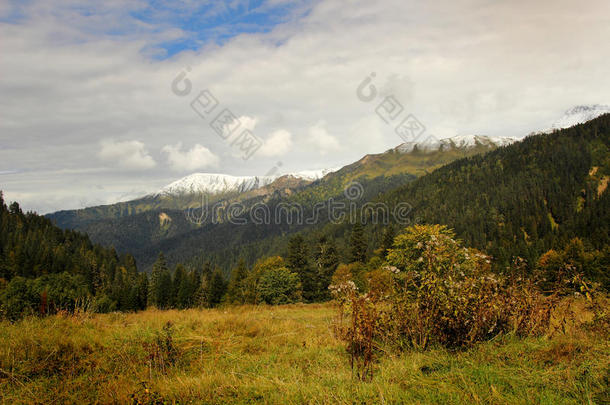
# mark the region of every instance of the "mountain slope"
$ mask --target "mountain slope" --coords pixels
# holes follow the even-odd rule
[[[429,223],[441,223],[452,227],[466,243],[485,250],[493,255],[498,269],[505,268],[517,254],[532,263],[548,249],[562,247],[571,237],[581,237],[587,245],[602,249],[610,243],[610,194],[607,190],[610,173],[610,114],[587,123],[546,135],[531,136],[520,142],[479,155],[457,160],[411,182],[380,185],[376,181],[363,178],[363,187],[368,193],[360,202],[373,201],[388,204],[391,210],[399,203],[409,203],[413,208],[409,219]],[[283,221],[273,224],[211,224],[160,242],[149,251],[163,250],[175,261],[193,258],[191,262],[198,265],[210,259],[228,270],[240,256],[250,262],[264,255],[282,253],[286,246],[286,235],[300,231],[311,244],[321,235],[327,235],[336,240],[346,260],[345,247],[352,226],[346,222],[335,224],[322,217],[314,224],[295,225]],[[368,224],[366,228],[370,251],[378,246],[383,226]],[[279,199],[266,202],[272,208],[291,199]]]
[[[550,134],[530,136],[518,143],[482,155],[456,161],[415,182],[380,196],[379,200],[392,204],[407,200],[414,207],[413,214],[430,223],[442,223],[453,227],[466,244],[487,250],[506,266],[512,256],[520,255],[532,261],[541,253],[551,248],[560,246],[570,238],[578,236],[599,249],[609,242],[608,229],[610,218],[610,196],[605,187],[610,177],[610,113],[592,121]]]
[[[134,200],[106,205],[90,207],[82,209],[59,211],[45,215],[58,226],[65,229],[78,229],[86,232],[88,224],[101,220],[116,219],[157,210],[182,210],[201,205],[201,194],[206,195],[208,202],[213,203],[219,201],[235,201],[255,195],[268,194],[272,193],[278,189],[293,188],[299,188],[311,183],[334,170],[334,169],[304,171],[280,176],[234,176],[223,174],[201,173],[195,173],[172,182],[156,192]]]
[[[122,309],[129,310],[140,309],[146,306],[147,279],[145,274],[138,273],[135,260],[131,255],[126,254],[119,257],[114,249],[93,245],[88,236],[71,230],[62,230],[54,226],[49,219],[32,213],[23,213],[16,202],[6,207],[0,191],[0,293],[0,315],[13,319],[32,313],[49,313],[56,309],[71,310],[78,303],[89,303],[101,310]]]
[[[581,105],[575,106],[566,111],[563,116],[554,122],[549,129],[541,132],[546,133],[555,131],[555,130],[568,128],[576,125],[581,124],[596,118],[604,114],[610,113],[610,106],[606,105],[595,104],[593,105]]]
[[[303,172],[272,179],[268,177],[241,177],[212,174],[195,174],[179,180],[165,187],[157,193],[134,201],[72,211],[62,211],[47,215],[60,226],[72,228],[85,232],[96,242],[115,247],[119,252],[132,252],[145,269],[157,254],[156,245],[173,238],[197,232],[204,224],[186,220],[185,210],[196,209],[202,205],[201,192],[208,194],[207,203],[211,206],[227,206],[232,203],[241,203],[246,210],[258,203],[280,201],[303,204],[309,206],[332,197],[342,197],[345,187],[354,180],[367,185],[365,199],[369,199],[386,190],[409,182],[416,178],[457,159],[491,150],[502,144],[513,141],[483,137],[462,137],[462,143],[444,139],[436,148],[414,145],[407,151],[403,145],[380,154],[371,154],[352,164],[331,172]],[[180,257],[190,254],[184,251]],[[311,181],[321,175],[325,175],[317,180]],[[212,215],[205,219],[211,221]]]

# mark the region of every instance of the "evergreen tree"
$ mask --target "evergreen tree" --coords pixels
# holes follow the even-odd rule
[[[332,277],[339,263],[338,255],[334,240],[323,236],[318,241],[315,252],[315,261],[317,273],[318,291],[318,299],[326,299],[331,298],[327,287],[330,285]]]
[[[301,235],[295,235],[289,240],[288,251],[286,258],[287,266],[290,271],[298,275],[302,289],[303,298],[307,301],[314,301],[319,294],[317,278],[316,273],[308,261],[308,249],[304,239]]]
[[[212,307],[217,306],[221,302],[226,290],[226,286],[225,281],[219,269],[216,269],[213,274],[209,286],[209,295],[208,293],[209,301],[209,306]]]
[[[200,270],[197,270],[194,276],[195,289],[194,294],[194,300],[193,305],[200,307],[210,307],[210,302],[209,296],[210,288],[209,288],[211,281],[212,277],[212,273],[211,266],[210,262],[205,262]]]
[[[161,272],[159,283],[159,287],[157,291],[157,304],[159,308],[164,309],[170,308],[172,304],[172,290],[173,286],[171,274],[168,268]]]
[[[164,256],[162,252],[160,252],[157,260],[154,264],[151,274],[149,292],[149,303],[158,307],[159,308],[166,308],[170,305],[173,287],[170,273]]]
[[[193,304],[196,289],[193,283],[194,279],[193,280],[192,272],[190,273],[184,272],[182,277],[180,281],[174,280],[174,283],[178,284],[175,300],[176,307],[182,309],[191,307]]]
[[[392,248],[393,243],[395,235],[395,232],[392,224],[389,224],[384,230],[381,247],[381,254],[382,258],[386,258],[387,254],[388,254],[388,250]]]
[[[245,281],[248,275],[248,270],[246,266],[245,262],[242,257],[239,261],[237,267],[232,270],[230,279],[227,291],[227,302],[231,303],[240,304],[244,304],[246,301],[246,288]]]
[[[136,289],[137,305],[136,309],[143,310],[147,308],[148,292],[149,283],[146,273],[139,273],[137,276],[137,280]]]
[[[183,286],[184,281],[187,276],[183,265],[179,263],[176,266],[172,283],[172,295],[171,302],[172,300],[172,305],[178,308],[184,308],[181,303],[179,303],[178,295],[180,290]]]
[[[364,235],[364,230],[362,225],[358,222],[354,224],[350,238],[350,260],[352,263],[355,262],[365,263],[367,258],[367,242]]]

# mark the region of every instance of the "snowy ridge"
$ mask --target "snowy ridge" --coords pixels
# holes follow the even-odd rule
[[[309,170],[302,171],[288,174],[288,175],[296,178],[310,181],[314,181],[320,179],[328,174],[339,170],[341,168],[330,168],[332,169]]]
[[[553,123],[552,127],[542,132],[547,133],[560,129],[568,128],[578,124],[584,123],[607,113],[610,113],[610,106],[606,105],[594,104],[596,105],[582,105],[576,106],[566,111],[562,117]]]
[[[421,151],[428,151],[447,150],[457,148],[472,148],[480,145],[484,146],[493,147],[505,146],[518,141],[514,138],[485,136],[481,135],[460,135],[452,137],[438,140],[429,138],[423,142],[406,142],[393,149],[396,151],[402,153],[407,153],[412,151],[416,148]]]
[[[236,176],[224,174],[210,173],[194,173],[173,182],[164,187],[152,195],[178,195],[200,193],[217,194],[233,192],[242,193],[257,189],[268,185],[284,175],[281,174],[269,176]],[[337,169],[324,169],[320,170],[309,170],[287,174],[290,176],[307,181],[314,181]]]

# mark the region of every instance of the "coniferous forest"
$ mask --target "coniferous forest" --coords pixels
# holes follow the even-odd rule
[[[238,225],[223,223],[188,233],[166,245],[174,263],[169,263],[162,250],[157,252],[150,272],[139,271],[135,259],[127,251],[119,254],[112,248],[93,244],[86,235],[70,230],[60,230],[47,219],[32,213],[23,213],[16,201],[8,205],[2,199],[0,249],[0,299],[3,316],[14,320],[26,314],[44,314],[64,310],[86,309],[101,312],[139,310],[151,305],[160,308],[212,307],[224,303],[259,303],[320,302],[331,298],[328,288],[338,267],[348,266],[356,282],[364,287],[366,275],[382,265],[395,237],[406,227],[399,224],[373,224],[364,217],[355,222],[331,223],[323,218],[317,224],[296,226],[288,224]],[[582,125],[548,134],[530,136],[521,142],[485,153],[455,161],[415,180],[389,190],[369,194],[368,201],[385,203],[391,206],[407,200],[412,207],[411,219],[418,224],[443,224],[449,226],[464,243],[490,254],[494,271],[499,274],[514,272],[516,263],[529,274],[544,272],[549,278],[569,265],[605,290],[609,290],[610,224],[610,197],[606,189],[610,168],[610,116],[606,115]],[[311,196],[321,185],[303,191]],[[188,250],[197,254],[189,257],[181,255]]]

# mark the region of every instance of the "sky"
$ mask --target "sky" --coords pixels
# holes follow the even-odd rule
[[[128,200],[150,193],[193,171],[247,175],[329,168],[348,164],[369,153],[380,153],[403,142],[394,129],[404,117],[414,117],[425,129],[425,134],[440,138],[468,134],[519,137],[550,126],[564,111],[577,104],[610,104],[610,89],[610,2],[604,0],[581,2],[557,0],[523,1],[460,0],[427,2],[408,0],[296,0],[221,1],[121,0],[0,0],[0,187],[7,201],[17,200],[24,209],[43,213]],[[260,147],[248,156],[240,147],[239,137],[250,136]],[[218,126],[215,118],[229,112],[240,127]],[[391,97],[396,103],[390,119],[377,113]]]

